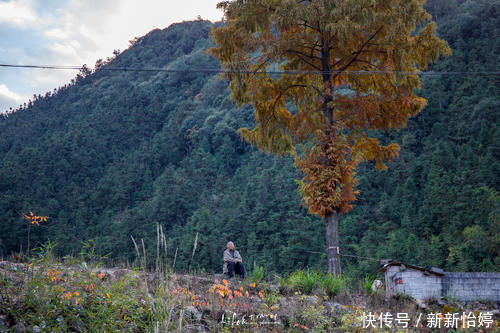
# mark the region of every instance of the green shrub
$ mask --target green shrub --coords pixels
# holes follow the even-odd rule
[[[315,271],[309,271],[299,270],[292,273],[289,277],[285,279],[277,277],[280,283],[280,289],[282,293],[287,293],[292,291],[306,294],[310,294],[315,290],[320,290],[330,297],[333,297],[343,290],[347,290],[347,280],[344,276],[338,277],[328,273],[319,273]]]
[[[262,281],[264,274],[264,270],[263,266],[258,266],[254,260],[253,267],[253,269],[249,277],[250,282],[258,283]]]
[[[375,279],[375,277],[371,275],[367,275],[364,280],[363,284],[363,288],[367,295],[372,295],[373,293],[372,286]]]
[[[14,322],[22,324],[27,331],[54,332],[65,332],[76,331],[80,332],[145,331],[152,327],[154,318],[152,303],[148,296],[147,287],[138,274],[129,274],[116,278],[105,272],[100,271],[97,266],[87,266],[87,270],[77,266],[65,266],[53,256],[53,248],[57,245],[49,242],[32,251],[38,254],[37,258],[26,264],[22,271],[17,272],[18,276],[10,276],[0,281],[0,286],[6,290],[1,296],[3,309]],[[71,262],[79,262],[76,258]],[[7,328],[8,331],[16,328]]]
[[[329,297],[333,297],[339,294],[339,292],[346,289],[346,281],[344,277],[343,276],[339,277],[334,276],[336,275],[329,274],[325,274],[325,275],[321,277],[321,284],[322,288]]]
[[[310,294],[315,288],[319,286],[320,276],[316,271],[309,271],[299,270],[293,273],[292,273],[287,282],[291,287],[292,290],[301,292],[306,294]]]

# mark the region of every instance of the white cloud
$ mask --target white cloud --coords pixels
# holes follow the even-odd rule
[[[75,49],[79,49],[81,48],[81,44],[76,40],[72,40],[70,43],[71,46]]]
[[[19,1],[5,2],[0,2],[0,24],[12,24],[17,26],[21,26],[28,27],[34,23],[38,22],[38,17],[28,1],[18,0]]]
[[[71,56],[76,57],[79,55],[78,54],[72,45],[68,44],[58,43],[51,43],[48,48],[55,53],[62,57],[65,56]]]
[[[115,0],[69,0],[64,14],[58,27],[58,35],[65,44],[69,44],[71,40],[79,41],[81,48],[77,57],[73,58],[72,65],[80,65],[84,63],[92,66],[98,58],[105,58],[112,55],[113,50],[118,49],[122,50],[128,47],[129,41],[136,37],[144,35],[153,29],[158,28],[162,29],[175,22],[186,20],[194,20],[199,15],[206,19],[219,20],[222,16],[222,12],[216,9],[216,5],[219,0],[185,0],[181,2],[170,0],[159,1]],[[69,54],[68,50],[59,49],[62,54]]]
[[[54,28],[45,31],[44,34],[47,38],[64,39],[68,37],[69,33],[58,28]]]
[[[222,12],[216,9],[216,4],[221,0],[161,0],[68,0],[64,1],[32,0],[14,0],[5,3],[0,0],[0,28],[9,36],[9,28],[22,37],[0,43],[0,59],[6,63],[21,64],[70,65],[79,66],[86,64],[92,68],[97,59],[105,59],[113,55],[113,49],[125,50],[129,45],[129,40],[146,34],[153,29],[158,28],[162,29],[173,23],[197,19],[198,14],[205,19],[214,21],[222,19]],[[0,82],[4,82],[19,96],[31,96],[35,94],[43,94],[67,83],[76,75],[77,71],[53,70],[13,69],[8,72],[0,71]],[[18,99],[6,108],[19,105]],[[4,98],[1,103],[8,101]],[[0,110],[4,104],[0,104]]]
[[[0,113],[4,112],[5,111],[11,107],[17,106],[27,101],[27,98],[16,93],[10,90],[9,89],[5,84],[0,84]]]

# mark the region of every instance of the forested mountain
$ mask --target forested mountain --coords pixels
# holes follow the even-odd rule
[[[202,20],[176,24],[134,40],[129,49],[100,63],[94,72],[83,69],[72,83],[37,98],[28,105],[0,118],[0,255],[6,256],[26,245],[27,224],[19,215],[30,211],[50,218],[40,226],[31,228],[32,247],[49,239],[58,243],[57,254],[78,254],[84,241],[94,239],[99,254],[109,253],[115,260],[133,260],[136,256],[131,237],[143,241],[152,259],[156,251],[156,224],[162,224],[168,239],[168,254],[171,262],[177,249],[176,269],[198,268],[220,272],[222,252],[228,239],[233,240],[248,266],[255,262],[270,271],[285,272],[304,267],[325,270],[323,221],[303,207],[294,179],[302,178],[290,157],[277,157],[263,154],[243,142],[235,132],[239,127],[251,127],[254,121],[251,106],[239,110],[230,100],[226,82],[217,79],[216,74],[195,69],[219,69],[218,63],[204,52],[213,43],[208,35],[213,24]],[[430,70],[447,74],[423,75],[423,94],[429,105],[400,132],[379,134],[382,140],[393,139],[401,144],[400,157],[384,172],[375,171],[372,165],[362,165],[358,171],[360,195],[354,210],[340,218],[341,253],[370,258],[392,258],[423,266],[436,266],[451,270],[498,270],[500,266],[499,130],[499,77],[483,73],[497,71],[499,52],[499,3],[493,0],[445,1],[428,1],[427,9],[438,20],[438,32],[451,46],[454,55],[438,62]],[[375,273],[378,261],[344,256],[343,269],[349,275]],[[163,68],[189,71],[134,71],[134,69]],[[199,233],[195,258],[190,262],[194,239]],[[129,70],[108,70],[119,67]]]

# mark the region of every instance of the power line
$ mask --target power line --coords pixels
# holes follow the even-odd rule
[[[338,253],[341,256],[357,258],[361,259],[377,261],[378,262],[380,262],[380,259],[375,258],[371,257],[358,256],[350,254]],[[304,252],[315,254],[323,254],[323,252],[313,251],[304,250],[306,251]]]
[[[105,66],[98,69],[100,71],[104,70],[109,71],[152,72],[183,73],[202,73],[225,74],[281,74],[293,75],[308,74],[316,74],[320,75],[325,74],[335,74],[342,73],[350,75],[385,75],[390,74],[413,75],[427,75],[431,76],[436,75],[481,75],[485,76],[494,75],[492,76],[500,75],[500,71],[436,71],[416,72],[394,71],[337,71],[333,70],[329,71],[260,71],[238,70],[208,69],[207,68],[193,69],[146,68],[122,67],[111,67]],[[83,68],[80,66],[42,65],[26,65],[0,64],[0,67],[9,68],[43,69],[52,70],[79,70]]]

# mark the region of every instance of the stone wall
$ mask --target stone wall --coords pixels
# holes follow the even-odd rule
[[[458,299],[462,301],[483,300],[495,301],[500,302],[500,273],[494,272],[446,272],[443,279],[443,286],[442,295]]]
[[[391,296],[404,293],[409,295],[416,299],[426,299],[434,297],[438,298],[441,297],[442,291],[442,276],[422,271],[409,268],[405,268],[401,269],[401,266],[390,266],[386,271],[386,295],[390,297]]]
[[[399,262],[385,264],[381,271],[385,271],[386,296],[389,297],[399,294],[407,294],[418,300],[422,300],[431,298],[450,297],[462,301],[486,300],[491,301],[500,302],[500,272],[443,272],[442,270],[435,268],[428,270],[415,266],[409,265],[405,265]]]

